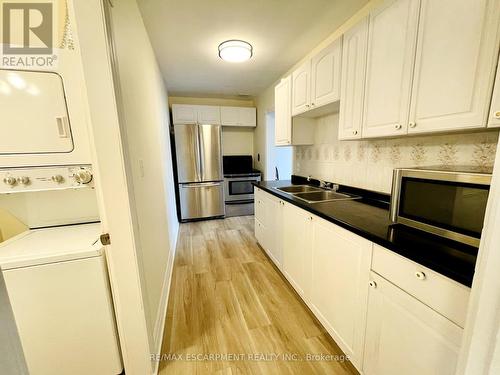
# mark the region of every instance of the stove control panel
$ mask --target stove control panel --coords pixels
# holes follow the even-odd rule
[[[79,165],[75,166],[51,167],[17,168],[12,168],[0,169],[0,194],[10,193],[68,189],[93,188],[94,184],[92,169],[91,165]]]

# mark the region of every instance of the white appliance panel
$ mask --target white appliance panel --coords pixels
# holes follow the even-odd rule
[[[74,147],[71,128],[71,124],[68,113],[62,78],[57,73],[49,72],[14,71],[0,70],[0,111],[2,118],[0,129],[0,154],[27,154],[50,153],[67,153],[72,151]]]
[[[65,374],[85,375],[90,374],[120,374],[123,368],[121,360],[103,246],[99,243],[100,224],[88,224],[28,231],[0,244],[0,263],[30,374],[42,375]]]
[[[8,270],[3,272],[23,349],[30,374],[46,375],[63,374],[83,375],[94,374],[120,374],[122,369],[111,297],[103,255],[97,257]]]
[[[0,267],[4,270],[45,264],[50,263],[93,257],[102,255],[103,251],[99,239],[101,232],[101,223],[93,223],[91,224],[86,224],[31,230],[27,231],[0,244]]]
[[[93,171],[91,165],[77,165],[73,166],[51,167],[25,168],[8,168],[0,170],[0,194],[5,193],[34,192],[39,191],[55,190],[74,189],[94,187]]]

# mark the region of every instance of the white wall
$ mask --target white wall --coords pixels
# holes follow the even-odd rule
[[[285,147],[281,146],[279,147],[275,146],[275,112],[268,112],[266,115],[266,167],[264,173],[268,180],[276,180],[276,170],[277,168],[279,180],[290,180],[293,169],[293,149],[291,146]]]
[[[222,128],[222,143],[223,155],[254,155],[254,128],[248,128],[228,127],[226,126]]]
[[[119,0],[112,9],[113,32],[116,51],[121,95],[122,127],[124,131],[129,179],[132,183],[133,196],[132,201],[136,217],[134,223],[138,248],[138,259],[141,272],[142,286],[147,325],[150,339],[151,353],[156,353],[163,332],[168,284],[178,230],[172,163],[170,150],[168,101],[164,83],[161,75],[137,5],[135,0]]]
[[[267,157],[266,142],[267,138],[266,121],[267,114],[274,111],[274,84],[273,84],[256,98],[255,101],[257,109],[257,128],[255,129],[254,140],[254,164],[255,168],[263,172],[263,180],[272,179],[272,175],[267,176],[270,172],[266,171],[268,163],[267,162]]]

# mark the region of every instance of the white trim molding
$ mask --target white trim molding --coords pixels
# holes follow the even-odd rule
[[[155,354],[159,356],[161,352],[165,330],[166,317],[172,284],[172,279],[176,253],[176,247],[179,233],[174,238],[171,244],[171,251],[165,276],[164,283],[162,290],[162,295],[156,319],[154,331],[154,336]],[[158,373],[160,361],[153,361],[153,373],[156,374]]]
[[[459,360],[457,371],[457,375],[492,375],[500,373],[500,279],[499,275],[500,263],[500,153],[497,153],[490,194],[481,243],[473,282],[468,316],[465,328],[462,351]]]

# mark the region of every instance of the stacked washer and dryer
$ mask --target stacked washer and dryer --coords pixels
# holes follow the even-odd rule
[[[101,230],[90,150],[85,92],[80,62],[77,50],[59,50],[58,68],[51,71],[0,70],[0,267],[3,274],[28,368],[31,374],[120,374],[123,369],[120,354],[112,297],[106,264],[105,247],[101,241]]]

